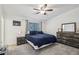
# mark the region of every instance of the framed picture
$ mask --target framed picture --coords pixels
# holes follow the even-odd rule
[[[13,20],[13,26],[21,26],[21,21],[19,21]]]

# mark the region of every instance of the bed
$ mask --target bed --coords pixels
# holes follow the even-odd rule
[[[57,40],[55,36],[53,35],[48,34],[44,33],[41,31],[30,31],[30,34],[26,34],[26,39],[29,44],[35,49],[39,49],[52,44],[56,42]]]

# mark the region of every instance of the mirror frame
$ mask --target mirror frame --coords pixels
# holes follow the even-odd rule
[[[72,22],[72,23],[64,23],[61,25],[61,30],[62,32],[65,32],[65,31],[63,31],[63,25],[69,25],[69,24],[74,24],[74,33],[76,32],[76,22]],[[68,31],[68,32],[70,32]],[[66,31],[67,32],[67,31]]]

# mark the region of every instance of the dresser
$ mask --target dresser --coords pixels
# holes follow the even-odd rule
[[[58,42],[64,44],[74,47],[79,48],[79,33],[69,32],[57,32],[57,34]]]

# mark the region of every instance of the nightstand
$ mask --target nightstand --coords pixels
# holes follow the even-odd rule
[[[21,45],[26,43],[25,37],[17,37],[17,45]]]

